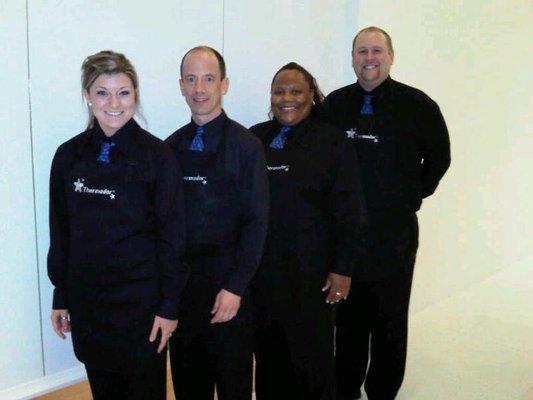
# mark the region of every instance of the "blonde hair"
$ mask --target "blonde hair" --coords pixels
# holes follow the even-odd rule
[[[89,56],[84,61],[81,68],[82,74],[81,78],[82,94],[89,92],[90,88],[98,77],[103,74],[107,74],[111,75],[116,74],[123,73],[131,79],[135,93],[135,99],[137,107],[137,113],[144,119],[140,111],[140,102],[138,76],[131,62],[123,54],[108,50],[104,50]],[[93,128],[94,122],[94,115],[91,108],[88,105],[88,112],[89,116],[87,125],[87,129]]]

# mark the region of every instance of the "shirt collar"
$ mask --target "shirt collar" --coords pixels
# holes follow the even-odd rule
[[[225,122],[228,118],[223,110],[221,114],[209,122],[201,126],[203,127],[203,140],[205,148],[205,151],[215,151],[220,141]],[[201,125],[196,124],[191,117],[191,122],[186,126],[183,139],[178,146],[179,151],[183,151],[188,149],[196,133],[197,127]]]
[[[291,129],[286,137],[286,146],[290,147],[292,143],[299,142],[301,138],[305,136],[306,128],[309,124],[311,117],[312,116],[308,116],[298,123],[294,125],[290,126]],[[273,129],[270,136],[268,143],[270,143],[279,133],[281,129],[284,125],[280,123],[274,118],[273,121]]]
[[[222,129],[224,122],[227,117],[224,111],[222,110],[221,114],[209,122],[201,126],[203,127],[204,131],[204,137],[207,137],[211,135],[218,134],[222,131]],[[196,130],[199,125],[195,123],[191,117],[191,126],[193,133],[193,135],[196,134]]]
[[[133,118],[132,118],[111,137],[107,137],[101,128],[97,120],[94,118],[94,125],[91,131],[91,142],[93,147],[99,151],[99,150],[103,141],[111,141],[115,144],[117,149],[123,153],[127,155],[128,150],[134,131],[140,127]]]
[[[300,126],[305,125],[309,119],[309,117],[307,117],[305,118],[296,124],[289,127],[291,128],[290,132],[295,132],[299,130]],[[274,126],[278,133],[284,125],[279,122],[278,121],[276,118],[273,118],[273,120]]]
[[[379,96],[390,87],[391,83],[391,78],[389,75],[382,83],[372,90],[369,92],[362,88],[358,80],[356,83],[356,91],[361,95],[370,95],[378,97]]]

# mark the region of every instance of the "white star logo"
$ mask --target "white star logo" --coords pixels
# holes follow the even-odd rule
[[[84,180],[79,178],[78,179],[78,180],[73,183],[75,187],[74,191],[77,192],[82,192],[82,188],[84,187]]]
[[[110,199],[114,200],[116,196],[115,195],[113,192],[111,195],[110,193]]]
[[[356,134],[356,129],[355,131],[352,127],[351,129],[346,131],[347,137],[347,138],[352,139],[354,139]]]

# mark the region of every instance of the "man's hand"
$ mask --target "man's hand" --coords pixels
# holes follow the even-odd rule
[[[51,320],[52,326],[54,331],[60,338],[64,339],[66,338],[65,333],[71,331],[71,327],[69,319],[69,313],[67,309],[52,309]]]
[[[156,315],[154,319],[152,330],[149,337],[149,342],[153,342],[156,340],[159,330],[161,333],[161,340],[156,353],[160,353],[165,347],[170,337],[177,327],[178,323],[178,320],[170,320]]]
[[[230,320],[235,317],[240,307],[241,297],[230,292],[224,289],[222,289],[217,295],[215,301],[211,314],[215,314],[211,320],[211,323],[221,323],[226,322]]]
[[[342,299],[346,299],[349,293],[350,289],[351,281],[351,277],[346,276],[338,274],[332,272],[329,273],[324,286],[322,289],[323,292],[329,290],[328,294],[326,298],[326,303],[332,304],[337,302]]]

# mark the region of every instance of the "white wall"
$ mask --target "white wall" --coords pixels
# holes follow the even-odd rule
[[[140,77],[141,100],[150,131],[163,139],[190,119],[189,111],[178,89],[179,63],[184,52],[194,46],[205,43],[222,51],[226,58],[231,85],[224,106],[230,116],[247,126],[265,119],[268,106],[268,87],[273,74],[282,64],[292,60],[298,61],[315,73],[327,92],[351,77],[350,66],[337,61],[347,54],[355,23],[356,1],[339,1],[299,0],[270,2],[231,0],[155,0],[147,4],[123,0],[70,1],[26,0],[3,0],[0,4],[0,75],[7,78],[0,96],[0,118],[1,196],[0,222],[2,227],[0,283],[1,319],[0,334],[0,398],[24,398],[79,379],[84,374],[72,352],[70,340],[62,341],[52,332],[49,322],[52,291],[46,272],[46,256],[48,249],[48,179],[51,160],[57,146],[84,129],[86,117],[80,91],[80,68],[85,56],[107,48],[125,53],[135,65]]]
[[[0,94],[0,304],[0,394],[2,389],[41,376],[43,372],[39,304],[38,273],[36,259],[36,241],[32,168],[32,152],[27,74],[26,16],[24,3],[17,0],[3,0],[0,4],[0,75],[2,79]]]

